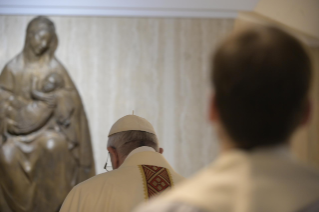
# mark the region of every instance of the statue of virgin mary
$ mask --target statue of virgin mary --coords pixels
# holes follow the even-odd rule
[[[66,70],[54,54],[58,44],[54,23],[45,17],[40,16],[33,19],[28,25],[26,33],[25,45],[23,51],[6,64],[0,76],[0,212],[58,212],[64,199],[73,186],[95,174],[95,170],[88,123],[81,99],[77,90]]]

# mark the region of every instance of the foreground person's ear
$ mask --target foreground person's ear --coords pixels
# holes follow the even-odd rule
[[[307,125],[310,121],[312,113],[312,105],[313,105],[311,100],[309,99],[307,99],[305,105],[303,116],[301,119],[301,126]]]
[[[216,106],[215,95],[213,94],[212,93],[210,98],[209,105],[209,119],[211,122],[215,122],[219,120],[219,118],[218,111]]]
[[[107,150],[110,152],[112,165],[113,169],[117,169],[120,165],[120,162],[118,153],[116,149],[112,147],[107,147]]]

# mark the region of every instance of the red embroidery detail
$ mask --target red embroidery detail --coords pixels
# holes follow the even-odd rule
[[[148,165],[141,165],[142,170],[145,177],[144,180],[146,181],[145,184],[148,197],[149,198],[159,193],[172,186],[172,183],[169,175],[169,171],[166,168]]]

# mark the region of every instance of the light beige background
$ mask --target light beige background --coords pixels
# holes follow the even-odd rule
[[[57,58],[63,63],[74,81],[82,97],[90,125],[92,137],[95,162],[98,173],[104,172],[103,167],[107,156],[106,145],[108,132],[112,124],[119,118],[132,112],[149,120],[154,126],[164,150],[164,154],[170,163],[184,176],[189,176],[212,161],[216,156],[218,149],[216,137],[207,121],[207,98],[209,89],[208,82],[208,57],[220,39],[233,29],[233,19],[184,19],[162,18],[120,18],[98,17],[50,17],[55,23],[59,40],[59,44],[56,54]],[[22,50],[24,43],[26,26],[33,16],[0,16],[0,70],[11,59]]]
[[[263,16],[290,27],[295,29],[308,35],[319,38],[319,27],[318,23],[319,17],[319,1],[317,0],[260,0],[254,10],[257,13]]]

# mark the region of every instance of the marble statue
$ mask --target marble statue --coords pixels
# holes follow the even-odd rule
[[[58,42],[54,24],[48,18],[40,16],[33,19],[28,25],[26,33],[25,45],[23,51],[6,64],[0,75],[0,212],[58,212],[64,199],[73,186],[95,174],[94,163],[88,124],[84,109],[78,91],[64,67],[54,55]]]

